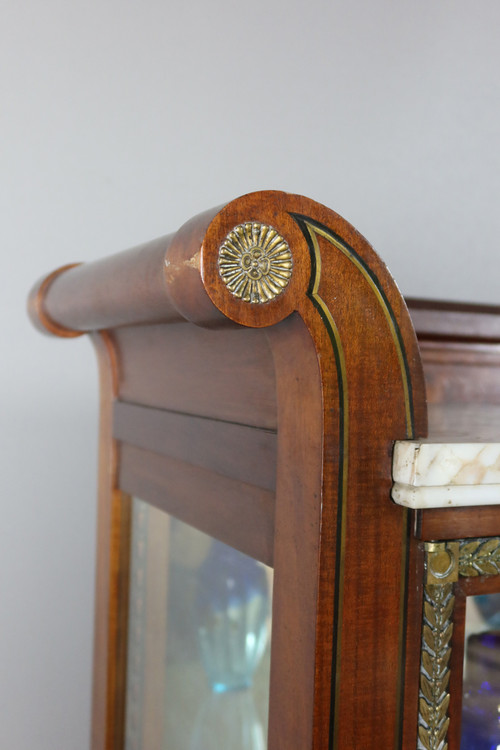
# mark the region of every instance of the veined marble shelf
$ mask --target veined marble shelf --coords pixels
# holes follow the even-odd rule
[[[393,476],[394,482],[391,494],[394,501],[398,504],[415,509],[474,506],[500,504],[500,443],[484,442],[442,443],[426,441],[398,441],[395,445],[393,457]]]

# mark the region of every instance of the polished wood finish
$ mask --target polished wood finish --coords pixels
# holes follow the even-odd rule
[[[321,439],[323,416],[321,405],[321,375],[313,343],[302,320],[294,315],[275,331],[270,332],[278,383],[278,421],[293,421],[295,429],[279,430],[274,550],[274,578],[268,748],[328,746],[329,720],[322,723],[317,717],[330,715],[330,685],[332,661],[331,642],[332,605],[322,615],[322,623],[318,622],[320,590],[321,510],[323,497]],[[328,640],[318,641],[324,634],[326,622],[329,626]],[[316,657],[321,648],[323,652],[320,665]]]
[[[432,440],[447,442],[499,441],[500,433],[500,379],[498,375],[500,364],[500,307],[410,300],[409,307],[417,332],[425,375],[429,413],[429,435]],[[461,578],[454,586],[455,599],[451,648],[449,693],[450,701],[448,713],[450,721],[447,738],[449,750],[461,750],[461,722],[466,596],[500,591],[500,577]],[[496,536],[500,535],[500,506],[495,506],[446,509],[429,509],[418,513],[415,534],[423,540],[452,540]]]
[[[496,442],[499,436],[500,416],[500,405],[485,402],[476,403],[462,403],[458,402],[435,404],[429,404],[428,408],[430,431],[433,440],[437,442]]]
[[[500,527],[498,509],[439,511],[412,512],[390,502],[392,446],[395,440],[426,437],[427,429],[426,387],[430,408],[430,437],[471,426],[463,418],[462,405],[488,409],[490,433],[496,430],[496,416],[488,407],[500,401],[498,371],[500,352],[500,309],[409,301],[409,312],[388,271],[365,239],[335,212],[300,196],[266,192],[251,194],[190,220],[175,234],[100,262],[62,270],[37,286],[31,296],[31,315],[54,334],[71,335],[94,330],[101,364],[102,410],[93,750],[117,750],[123,746],[129,506],[121,492],[133,494],[275,568],[268,750],[363,750],[373,746],[409,750],[416,747],[424,550],[420,540],[453,538]],[[249,221],[270,225],[286,239],[293,255],[293,272],[285,291],[263,304],[248,303],[232,295],[219,276],[218,249],[231,228]]]
[[[62,277],[67,278],[67,273],[71,270],[81,265],[79,264],[68,264],[54,271],[46,277],[43,278],[32,290],[28,299],[28,312],[33,323],[36,328],[43,333],[47,333],[65,338],[73,338],[82,334],[82,332],[67,327],[55,321],[46,310],[46,301],[50,288],[56,280]]]
[[[416,329],[425,373],[429,420],[429,437],[438,442],[466,442],[499,441],[500,432],[500,307],[411,300],[409,306]],[[500,511],[496,505],[470,508],[455,508],[451,514],[447,509],[430,509],[418,513],[416,534],[423,540],[445,540],[500,535]]]
[[[115,438],[140,448],[164,455],[261,488],[274,492],[276,485],[276,463],[277,439],[275,431],[258,429],[235,423],[219,421],[117,401],[115,405],[113,432]]]
[[[420,340],[449,341],[457,340],[468,341],[473,344],[486,343],[500,343],[500,306],[470,304],[408,298],[407,302],[415,328]]]
[[[494,536],[500,536],[500,521],[498,506],[489,505],[458,508],[454,508],[452,513],[446,508],[431,509],[421,512],[416,532],[419,538],[427,541],[438,540],[448,540]]]
[[[76,264],[65,268],[51,276],[49,284],[45,278],[39,288],[35,287],[30,297],[29,310],[35,322],[43,315],[42,325],[47,319],[54,326],[78,332],[106,329],[128,324],[142,324],[159,321],[182,319],[169,298],[163,274],[164,256],[172,237],[165,237],[148,244],[90,264]]]
[[[256,486],[237,481],[226,476],[169,457],[143,450],[123,443],[120,448],[119,486],[127,492],[148,502],[175,517],[269,565],[273,565],[274,509],[274,493]]]
[[[468,420],[475,420],[474,431],[482,430],[482,425],[492,424],[492,416],[488,420],[487,412],[491,406],[500,404],[500,385],[498,377],[498,369],[500,365],[500,307],[461,304],[415,300],[409,300],[408,304],[417,334],[424,368],[430,420],[430,435],[441,432],[440,421],[448,421],[453,429],[458,426],[452,422],[457,418],[463,420],[458,428],[462,434],[464,430],[464,405],[473,405],[475,409],[465,412]],[[441,413],[436,409],[437,425],[432,424],[433,412],[432,406],[443,406]],[[450,406],[451,416],[445,416]],[[496,409],[496,417],[500,416],[500,410]],[[474,439],[474,432],[469,435]]]
[[[123,748],[124,734],[129,575],[129,561],[131,514],[130,501],[118,487],[117,474],[117,455],[116,444],[112,437],[112,413],[117,384],[116,373],[116,360],[111,337],[105,333],[91,335],[98,357],[100,379],[100,436],[97,537],[93,688],[92,750],[116,750]]]
[[[277,430],[275,376],[272,356],[264,330],[253,330],[238,328],[211,330],[183,323],[179,324],[120,328],[114,331],[116,355],[120,364],[118,376],[120,398],[128,402],[272,430]]]
[[[461,730],[461,716],[463,697],[463,674],[464,660],[466,596],[460,582],[454,586],[455,600],[453,618],[453,632],[451,642],[450,675],[450,703],[448,712],[450,720],[448,735],[449,750],[460,750]]]
[[[500,344],[481,344],[429,341],[420,339],[420,348],[425,369],[428,401],[431,404],[500,404],[500,387],[497,375],[500,364]]]

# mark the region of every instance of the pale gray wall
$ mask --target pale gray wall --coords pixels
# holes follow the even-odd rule
[[[497,0],[336,0],[172,1],[148,0],[4,0],[0,5],[1,246],[2,384],[2,508],[0,522],[0,747],[12,750],[84,749],[88,744],[93,569],[97,386],[95,359],[88,342],[49,340],[31,330],[23,312],[25,294],[35,278],[68,261],[90,260],[168,232],[199,211],[255,189],[274,188],[300,192],[322,201],[344,215],[376,246],[406,294],[498,302],[499,167],[500,5]]]

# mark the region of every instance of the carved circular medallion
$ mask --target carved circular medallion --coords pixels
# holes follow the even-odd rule
[[[275,298],[285,290],[292,274],[293,262],[292,255],[287,242],[273,227],[255,222],[246,222],[235,227],[231,230],[220,247],[218,260],[219,274],[229,290],[235,296],[249,303],[265,303]]]

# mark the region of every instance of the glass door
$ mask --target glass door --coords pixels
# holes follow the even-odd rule
[[[500,750],[500,593],[468,596],[466,602],[466,617],[464,663],[461,750]]]
[[[126,703],[126,750],[249,750],[266,750],[269,698],[270,624],[273,578],[272,569],[138,499],[133,499],[133,508]]]

